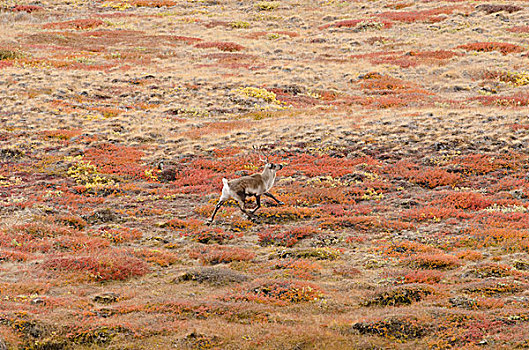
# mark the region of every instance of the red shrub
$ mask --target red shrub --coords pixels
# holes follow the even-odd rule
[[[376,15],[387,20],[410,23],[417,22],[427,22],[431,23],[438,22],[444,20],[444,18],[438,15],[444,14],[448,15],[454,12],[457,8],[453,6],[448,7],[444,7],[433,9],[417,11],[402,11],[384,12]]]
[[[84,161],[88,161],[97,167],[98,171],[105,174],[112,174],[130,176],[134,178],[145,178],[145,173],[146,167],[140,165],[140,161],[144,153],[136,148],[134,147],[121,146],[110,144],[101,144],[96,147],[90,148],[85,151],[84,157]]]
[[[425,253],[414,256],[409,259],[409,263],[414,266],[421,268],[428,269],[450,269],[458,267],[462,264],[460,262],[455,256],[443,253],[429,254]]]
[[[46,130],[41,132],[42,135],[46,138],[52,139],[67,140],[71,139],[73,137],[78,136],[82,133],[82,129],[59,129],[55,130]]]
[[[413,182],[419,185],[430,188],[434,188],[442,186],[453,186],[460,182],[461,178],[459,174],[451,173],[443,169],[439,168],[435,168],[426,168],[408,173],[409,179]]]
[[[290,247],[297,243],[300,240],[309,237],[313,236],[318,231],[312,227],[308,226],[303,226],[299,227],[285,231],[281,231],[278,227],[271,227],[265,230],[258,233],[259,243],[264,246],[269,245],[277,245]]]
[[[53,217],[54,222],[55,222],[62,225],[72,227],[78,230],[83,230],[88,224],[85,220],[78,216],[72,215],[59,215]]]
[[[37,243],[32,246],[37,249],[40,247],[46,250],[51,249],[55,251],[62,252],[70,251],[73,252],[82,252],[95,251],[100,250],[109,246],[109,241],[96,237],[89,237],[85,235],[79,236],[62,236],[50,239],[44,241],[39,244]]]
[[[369,156],[355,158],[335,157],[327,155],[316,156],[308,154],[298,154],[290,159],[290,165],[281,171],[282,176],[289,176],[300,172],[310,177],[315,177],[328,175],[334,178],[339,178],[348,175],[350,175],[355,166],[362,164],[368,167],[375,167],[380,165],[379,161]]]
[[[464,172],[470,174],[486,174],[501,169],[517,169],[521,166],[520,161],[520,155],[512,153],[512,154],[503,155],[499,157],[485,154],[471,154],[455,158],[452,160],[452,164],[460,168]]]
[[[427,206],[420,208],[416,208],[408,210],[403,213],[403,217],[408,220],[422,221],[433,220],[437,221],[451,217],[462,219],[467,219],[472,217],[472,215],[464,212],[463,210],[452,208],[432,206]]]
[[[523,93],[517,93],[512,95],[504,96],[479,96],[469,99],[472,101],[477,101],[484,105],[492,105],[510,107],[520,107],[529,106],[529,94],[521,92]]]
[[[472,261],[477,261],[483,259],[483,255],[481,252],[473,250],[463,250],[465,251],[461,251],[456,254],[457,258],[460,259]]]
[[[433,270],[416,270],[408,273],[404,275],[404,283],[419,283],[434,284],[439,283],[444,276],[444,273],[439,271]]]
[[[516,53],[525,51],[526,50],[522,47],[514,44],[497,42],[476,42],[478,43],[473,43],[457,46],[457,48],[463,49],[469,51],[487,52],[498,51],[505,55],[509,53]]]
[[[122,280],[137,276],[141,276],[149,272],[149,269],[145,262],[123,251],[112,250],[110,251],[103,251],[89,255],[79,255],[75,256],[69,255],[64,255],[47,258],[41,266],[48,270],[68,272],[82,272],[87,274],[90,279],[97,281]]]
[[[389,94],[397,92],[415,92],[419,91],[414,83],[408,82],[401,79],[395,78],[390,76],[382,75],[375,73],[369,73],[363,76],[362,76],[360,85],[362,89],[373,90],[380,94]]]
[[[417,52],[411,51],[401,55],[402,52],[391,52],[384,51],[375,53],[355,55],[351,56],[352,58],[367,59],[370,63],[375,65],[384,64],[390,64],[399,66],[403,68],[414,67],[420,64],[440,64],[443,60],[447,60],[455,56],[461,55],[458,53],[453,51],[442,50],[432,51]],[[427,90],[419,90],[424,92]]]
[[[246,48],[245,47],[241,45],[235,43],[229,42],[202,42],[195,45],[196,48],[216,48],[222,51],[227,51],[229,52],[240,51]]]
[[[179,41],[185,42],[187,44],[191,44],[199,42],[203,40],[203,39],[198,38],[194,37],[180,36],[166,36],[168,37],[163,37],[170,40]]]
[[[30,13],[43,10],[43,7],[36,5],[17,5],[12,8],[13,13],[14,12],[25,12]]]
[[[517,26],[510,28],[507,29],[507,31],[515,33],[529,33],[529,26],[525,25],[527,26]]]
[[[281,270],[281,276],[279,277],[286,278],[309,279],[314,279],[322,267],[319,263],[310,260],[304,259],[279,259],[271,262],[271,268],[275,270]]]
[[[102,227],[97,231],[93,232],[94,235],[107,239],[114,243],[120,243],[133,241],[142,238],[143,234],[138,230],[125,227],[115,227],[117,228],[109,227]]]
[[[210,264],[229,263],[233,261],[250,261],[255,257],[255,253],[249,250],[235,247],[221,246],[215,245],[192,249],[189,254],[190,258],[194,259],[198,259],[204,264]]]
[[[144,248],[140,249],[135,249],[133,252],[134,255],[139,258],[146,262],[164,267],[171,265],[178,261],[179,261],[179,257],[176,253],[162,249],[149,249]]]
[[[230,294],[223,298],[227,300],[244,301],[251,301],[259,303],[270,303],[280,305],[284,305],[288,303],[295,303],[313,301],[323,298],[323,291],[317,286],[313,284],[305,282],[293,280],[271,279],[259,279]]]
[[[458,209],[465,209],[478,210],[486,208],[492,205],[492,201],[483,195],[479,193],[473,192],[445,192],[443,198],[432,202],[432,205],[438,205],[444,208],[448,207]]]
[[[5,261],[26,261],[31,258],[32,258],[32,255],[27,253],[17,251],[13,250],[4,250],[0,249],[0,262]]]
[[[102,25],[105,23],[101,20],[97,19],[77,19],[79,20],[74,20],[62,22],[57,22],[44,24],[42,28],[49,29],[91,29]]]
[[[400,258],[404,257],[408,257],[415,254],[420,253],[428,253],[432,254],[442,252],[438,249],[433,247],[419,242],[411,241],[402,241],[400,242],[395,242],[388,246],[383,246],[379,249],[383,250],[386,255]]]
[[[178,230],[191,229],[197,229],[202,226],[203,226],[203,221],[202,221],[195,219],[192,218],[188,219],[172,219],[164,223],[162,227],[168,227],[172,229]]]
[[[449,172],[439,167],[420,167],[417,164],[404,161],[400,161],[395,164],[388,167],[386,171],[393,177],[402,177],[407,179],[412,182],[427,188],[434,188],[442,186],[453,186],[460,182],[461,178],[459,174]]]

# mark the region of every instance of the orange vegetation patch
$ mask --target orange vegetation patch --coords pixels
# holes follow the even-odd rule
[[[411,257],[407,260],[409,264],[418,268],[431,269],[451,269],[459,267],[461,263],[457,257],[449,254],[441,253],[423,253]]]
[[[440,167],[421,167],[417,164],[405,161],[400,161],[392,166],[387,168],[388,173],[392,176],[403,177],[414,183],[427,188],[434,188],[442,186],[453,186],[457,184],[462,180],[459,174],[450,172]]]
[[[507,29],[507,31],[515,33],[529,33],[529,26],[525,25],[526,26],[518,26],[512,27]]]
[[[381,74],[374,72],[363,75],[360,78],[360,84],[361,88],[368,91],[373,94],[385,95],[389,94],[402,93],[419,93],[428,94],[429,92],[425,90],[418,87],[415,83],[404,81],[404,80]]]
[[[479,193],[473,192],[469,192],[460,191],[456,192],[448,192],[444,193],[442,198],[434,201],[432,201],[432,205],[438,205],[442,207],[449,207],[457,209],[463,209],[478,210],[486,208],[492,204],[491,200],[485,196]]]
[[[140,165],[140,161],[144,153],[135,147],[119,146],[111,144],[101,144],[96,147],[90,148],[86,150],[84,160],[90,162],[97,167],[98,171],[106,174],[127,175],[136,178],[140,178],[145,177],[145,173],[146,167]]]
[[[284,305],[288,303],[296,303],[314,301],[320,299],[324,296],[323,292],[317,285],[303,281],[276,279],[258,279],[240,288],[233,292],[227,294],[223,299],[227,300],[242,301],[247,301],[259,303],[267,303],[271,304]]]
[[[351,58],[356,59],[366,59],[372,64],[376,65],[383,64],[390,64],[405,68],[412,67],[423,64],[435,64],[440,65],[444,63],[448,60],[456,56],[460,56],[461,54],[453,51],[445,50],[438,50],[434,51],[426,51],[422,52],[410,51],[406,53],[398,52],[386,51],[364,54],[352,55]]]
[[[209,264],[213,265],[223,263],[229,263],[235,261],[249,261],[255,258],[256,254],[252,251],[242,248],[225,246],[215,245],[192,249],[189,253],[189,257],[193,259],[199,259],[202,264]]]
[[[274,226],[267,229],[259,232],[258,235],[259,239],[259,243],[264,246],[269,245],[274,245],[285,246],[290,247],[294,245],[299,241],[305,238],[313,236],[317,233],[316,229],[310,226],[303,226],[284,231],[281,231],[278,227]]]
[[[509,53],[517,53],[526,51],[526,49],[518,45],[508,43],[498,42],[479,42],[475,43],[471,43],[457,46],[456,48],[464,49],[465,50],[470,51],[485,52],[489,52],[498,51],[505,55]]]
[[[231,42],[202,42],[195,45],[196,48],[204,48],[202,49],[211,48],[215,48],[220,50],[229,52],[240,51],[244,49],[245,49],[245,47],[241,45]]]
[[[205,123],[204,125],[196,127],[190,130],[183,133],[183,135],[192,139],[196,140],[202,137],[213,136],[220,134],[224,134],[232,132],[238,130],[250,128],[254,123],[254,122],[246,120],[238,120],[234,121],[224,121]]]
[[[442,21],[447,18],[439,15],[447,15],[451,14],[459,8],[455,6],[447,6],[433,9],[416,11],[401,11],[383,12],[375,16],[392,21],[409,23],[418,22],[424,22],[433,23]]]
[[[145,262],[124,251],[115,249],[87,255],[65,255],[51,256],[46,259],[42,265],[45,270],[65,272],[80,272],[87,275],[89,279],[97,281],[122,280],[137,276],[141,276],[149,272],[149,268]]]
[[[10,9],[14,12],[25,12],[30,13],[43,10],[43,7],[36,5],[17,5]]]
[[[515,107],[522,107],[529,106],[529,93],[520,92],[512,95],[502,96],[480,96],[472,98],[468,101],[477,101],[482,104],[486,106],[492,106]]]
[[[101,26],[105,23],[101,20],[97,19],[79,19],[75,20],[60,22],[56,22],[44,24],[43,27],[45,29],[75,29],[79,30],[90,29]]]
[[[42,131],[41,134],[46,138],[50,139],[67,140],[71,139],[73,137],[78,136],[82,133],[82,129],[60,129],[56,130],[50,130]]]
[[[520,168],[527,160],[527,156],[514,152],[501,156],[497,156],[485,154],[470,154],[452,159],[452,164],[460,168],[462,172],[470,174],[485,174],[499,170],[515,170]]]

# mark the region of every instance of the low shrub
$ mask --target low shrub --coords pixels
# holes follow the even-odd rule
[[[295,303],[315,301],[324,297],[322,290],[316,285],[303,281],[279,279],[258,279],[240,288],[224,297],[225,300],[246,301],[250,301],[260,303],[268,303],[282,305],[289,303]]]
[[[200,268],[196,268],[188,271],[179,276],[176,281],[179,282],[193,281],[201,283],[206,283],[214,285],[225,285],[225,284],[242,282],[247,280],[248,276],[239,272],[228,268],[222,267],[204,267]]]
[[[179,260],[179,255],[173,252],[165,250],[159,249],[153,249],[144,248],[140,249],[135,249],[133,252],[134,255],[142,260],[152,264],[164,267],[170,266]]]
[[[425,297],[434,293],[434,289],[430,286],[418,284],[411,284],[409,285],[401,286],[388,289],[385,288],[376,292],[362,303],[366,306],[391,306],[408,305],[421,300]]]
[[[435,270],[414,270],[416,271],[411,271],[407,273],[403,276],[403,283],[418,283],[431,284],[435,284],[439,283],[445,274],[442,272]]]
[[[361,334],[376,335],[392,340],[404,341],[421,338],[429,333],[429,327],[418,321],[416,319],[399,317],[391,317],[382,320],[372,321],[365,321],[355,322],[351,327],[351,331]]]
[[[118,226],[114,227],[108,226],[99,228],[97,231],[93,231],[93,235],[101,237],[107,239],[111,242],[116,243],[121,243],[134,241],[142,238],[143,234],[138,230],[125,227],[120,227]]]
[[[91,254],[50,256],[43,262],[42,267],[47,270],[51,271],[70,272],[79,272],[86,273],[91,280],[97,281],[124,280],[133,277],[142,276],[149,272],[149,268],[145,262],[135,257],[131,254],[125,251],[113,250],[108,250]]]
[[[484,12],[488,14],[496,13],[499,12],[504,11],[510,13],[512,13],[520,11],[524,9],[523,7],[518,6],[514,5],[494,4],[484,4],[476,6],[476,9]]]
[[[471,267],[463,274],[467,277],[485,278],[498,277],[506,277],[512,275],[514,272],[511,266],[503,264],[493,263],[482,263]]]
[[[287,258],[304,259],[310,259],[310,258],[318,260],[335,260],[343,253],[340,249],[328,247],[323,247],[321,248],[312,248],[296,250],[284,250],[280,251],[275,255],[279,258],[283,259]]]
[[[408,259],[408,264],[419,268],[428,269],[451,269],[459,267],[461,263],[458,258],[452,255],[443,253],[438,253],[432,254],[424,253],[413,256]]]
[[[489,52],[498,51],[504,55],[511,53],[517,53],[525,51],[525,49],[518,45],[508,43],[496,42],[478,42],[476,43],[471,43],[457,46],[457,48],[463,49],[469,51],[485,52]]]
[[[492,205],[492,201],[485,196],[479,193],[475,192],[457,191],[459,192],[447,192],[443,193],[443,197],[437,200],[431,202],[432,205],[437,205],[444,208],[449,207],[457,209],[462,209],[479,210],[484,209]]]
[[[485,297],[489,297],[497,295],[510,294],[519,292],[527,289],[528,285],[508,280],[504,280],[490,279],[482,281],[470,283],[466,286],[461,289],[463,292],[471,294]]]
[[[72,29],[83,30],[95,28],[103,25],[105,23],[99,19],[77,19],[79,20],[74,20],[62,22],[57,22],[44,24],[43,27],[45,29]]]
[[[14,12],[25,12],[30,13],[40,11],[42,11],[44,8],[40,6],[36,5],[17,5],[10,9]]]
[[[201,228],[203,229],[194,230],[184,233],[183,235],[190,238],[192,240],[204,244],[212,244],[210,243],[222,244],[226,242],[235,238],[235,234],[227,232],[220,228]]]
[[[204,264],[209,264],[213,265],[221,263],[229,263],[235,261],[249,261],[255,258],[255,253],[249,250],[241,248],[225,246],[214,245],[212,246],[203,247],[192,249],[189,253],[189,257],[193,259],[198,259]]]
[[[285,278],[308,279],[313,279],[318,274],[321,269],[321,264],[305,259],[280,259],[271,262],[270,265],[271,269],[281,271],[281,277]]]
[[[211,48],[215,48],[222,51],[233,52],[237,51],[241,51],[245,49],[245,47],[241,45],[231,42],[201,42],[197,44],[196,43],[195,47],[204,49]]]
[[[301,240],[308,237],[312,236],[318,232],[315,228],[308,226],[302,226],[285,231],[281,231],[278,227],[271,227],[262,231],[258,233],[259,243],[264,246],[271,245],[277,245],[282,246],[291,247]]]

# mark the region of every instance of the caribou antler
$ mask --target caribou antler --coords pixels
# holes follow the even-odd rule
[[[260,146],[258,147],[254,145],[253,148],[253,149],[258,153],[260,160],[266,164],[270,163],[268,157],[264,152],[262,148],[264,147]]]

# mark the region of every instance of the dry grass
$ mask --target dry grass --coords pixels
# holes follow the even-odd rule
[[[528,105],[526,8],[523,1],[509,4],[367,1],[264,1],[260,2],[139,0],[85,2],[54,0],[38,3],[17,0],[0,6],[0,337],[9,349],[199,349],[330,349],[527,348],[529,257]],[[265,198],[256,223],[246,220],[234,203],[225,204],[212,227],[204,226],[220,194],[223,179],[259,172],[262,165],[251,146],[264,145],[273,162],[284,164],[272,193],[287,204],[279,206]]]

